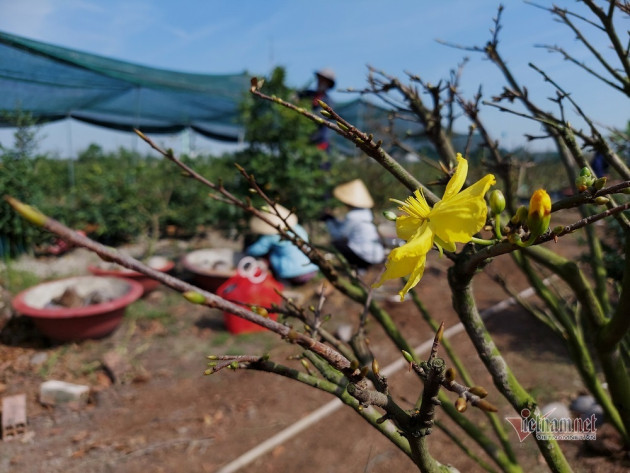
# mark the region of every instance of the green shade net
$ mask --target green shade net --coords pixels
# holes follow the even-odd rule
[[[37,123],[42,123],[69,118],[117,130],[130,131],[137,128],[146,133],[173,133],[189,128],[209,138],[225,141],[238,142],[244,133],[239,122],[239,105],[249,91],[251,74],[247,73],[216,75],[184,73],[143,66],[32,40],[6,33],[0,32],[0,112],[28,112]],[[392,111],[359,98],[334,105],[335,110],[350,123],[383,139],[387,148],[395,153],[397,147],[387,139],[392,131],[409,146],[416,148],[428,145],[422,126],[416,122],[399,118],[391,119]],[[357,153],[357,147],[336,134],[332,134],[334,146],[341,154],[352,155]],[[8,117],[0,113],[0,127],[11,127],[15,123]],[[453,139],[460,142],[463,150],[466,136],[456,134]]]
[[[8,112],[27,112],[39,123],[71,118],[109,128],[128,131],[138,128],[147,133],[174,133],[189,127],[206,137],[226,141],[237,141],[243,132],[238,122],[239,113],[238,106],[250,87],[250,73],[215,75],[184,73],[142,66],[40,42],[0,32],[0,110]],[[0,126],[13,126],[7,118],[0,116]]]

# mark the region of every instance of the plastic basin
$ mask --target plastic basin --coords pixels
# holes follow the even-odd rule
[[[139,282],[118,277],[80,276],[42,283],[20,292],[12,301],[15,310],[25,316],[32,318],[37,328],[45,335],[51,339],[64,342],[103,337],[113,332],[121,323],[126,307],[143,295],[143,287]],[[58,298],[69,288],[73,288],[80,297],[84,297],[96,290],[108,300],[104,302],[78,307],[46,307],[52,300]]]

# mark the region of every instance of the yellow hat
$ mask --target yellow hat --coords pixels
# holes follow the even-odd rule
[[[341,202],[350,206],[360,208],[372,208],[374,204],[373,200],[367,188],[361,179],[355,179],[355,180],[339,185],[333,189],[333,195]]]
[[[284,226],[286,220],[286,224],[291,227],[298,223],[298,219],[296,215],[284,207],[275,203],[275,207],[280,216],[276,215],[271,209],[270,212],[265,212],[268,220],[272,222],[274,226],[267,223],[257,217],[252,217],[249,222],[249,227],[252,232],[257,234],[266,235],[276,234],[278,232],[276,226],[280,225]]]

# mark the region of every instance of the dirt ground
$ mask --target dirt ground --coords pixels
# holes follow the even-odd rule
[[[0,332],[0,397],[26,393],[28,425],[25,437],[0,442],[0,472],[214,472],[335,398],[282,377],[257,372],[224,370],[211,376],[203,376],[208,354],[271,354],[272,359],[299,368],[297,361],[286,360],[300,350],[266,333],[233,336],[226,333],[220,312],[186,303],[168,288],[160,288],[131,306],[121,328],[104,339],[55,346],[42,337],[25,318],[7,316],[8,292],[3,299],[5,313]],[[244,472],[352,473],[357,472],[386,473],[416,470],[410,460],[348,408],[341,408],[240,469]],[[511,307],[486,319],[488,328],[522,385],[533,393],[541,405],[557,400],[567,404],[583,389],[562,345],[551,334],[518,308]],[[416,290],[434,317],[451,327],[457,324],[446,286],[445,273],[449,261],[432,253],[427,273]],[[480,310],[487,309],[507,297],[489,276],[501,272],[516,291],[527,287],[508,257],[497,258],[476,281],[475,287]],[[45,407],[38,402],[39,385],[50,378],[89,385],[92,393],[88,405]],[[598,456],[578,442],[561,442],[576,472],[622,472],[630,468],[627,460]],[[414,347],[433,336],[410,301],[394,304],[380,295],[382,302]],[[501,418],[515,413],[501,400],[464,332],[450,338],[475,380],[490,391],[488,399],[499,405]],[[437,429],[430,439],[432,452],[439,461],[456,465],[463,473],[481,470]],[[356,324],[361,308],[333,292],[324,309],[333,315],[330,325]],[[410,406],[422,389],[415,376],[402,369],[389,377],[393,395]],[[508,432],[525,471],[547,471],[531,438],[520,444],[514,432]],[[369,324],[371,345],[382,368],[401,357],[383,337],[376,324]],[[73,250],[65,267],[68,273],[83,274],[90,257],[81,250]],[[555,247],[562,253],[574,257],[581,251],[573,239],[565,238]],[[313,282],[299,289],[308,304],[312,300],[320,282]],[[105,359],[118,361],[115,383],[102,367]],[[52,266],[64,257],[53,259],[42,258],[26,264]],[[186,249],[181,243],[168,243],[171,256]],[[470,418],[482,422],[480,415],[469,408]],[[385,295],[397,292],[394,284],[386,288]],[[215,246],[225,242],[205,241]]]

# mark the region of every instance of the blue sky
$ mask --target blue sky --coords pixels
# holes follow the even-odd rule
[[[0,30],[76,49],[161,68],[210,74],[248,71],[254,74],[266,74],[276,65],[286,66],[288,83],[299,88],[312,80],[314,70],[321,67],[333,67],[338,77],[335,101],[349,100],[355,96],[338,92],[349,87],[360,88],[365,84],[367,63],[399,77],[407,70],[433,83],[443,78],[467,55],[470,59],[462,79],[463,93],[471,97],[481,84],[486,97],[500,93],[503,82],[497,70],[479,54],[461,51],[437,43],[436,39],[467,45],[483,45],[490,37],[489,30],[499,2],[494,0],[393,1],[357,0],[323,0],[308,2],[297,0],[267,0],[263,2],[228,0],[167,1],[163,0],[0,0]],[[630,118],[624,97],[588,78],[574,66],[555,55],[534,46],[541,43],[561,45],[581,58],[591,60],[564,26],[553,21],[547,12],[520,1],[506,0],[500,49],[531,94],[544,100],[554,93],[527,64],[532,61],[570,91],[585,110],[603,125],[622,126]],[[82,149],[94,140],[106,148],[135,145],[135,139],[129,134],[106,132],[74,122],[44,127],[42,148],[64,154]],[[496,137],[509,147],[524,144],[523,133],[538,133],[538,125],[488,109],[485,116]],[[179,137],[159,138],[167,146],[177,147]],[[608,45],[604,38],[595,38],[595,45],[605,53]],[[557,4],[578,8],[577,2],[558,0]],[[197,138],[199,148],[212,148],[213,144]],[[9,145],[7,132],[0,132],[0,144]],[[458,128],[465,132],[467,123],[460,119]],[[554,110],[552,103],[542,102],[543,108]],[[540,4],[551,5],[547,0],[539,0]]]

